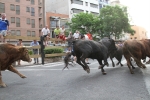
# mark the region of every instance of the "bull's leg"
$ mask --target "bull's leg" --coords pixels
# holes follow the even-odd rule
[[[80,59],[81,58],[77,56],[77,63],[82,66],[85,71],[86,71],[86,67],[81,63]]]
[[[0,87],[6,87],[6,85],[2,80],[1,69],[0,71]]]
[[[81,59],[82,63],[85,65],[87,73],[90,73],[90,71],[89,67],[85,61],[85,60],[87,57],[86,58],[83,54],[80,59]]]
[[[102,60],[98,60],[99,64],[100,64],[99,69],[101,69],[102,74],[105,75],[107,74],[104,69],[103,69],[105,65],[102,64]]]
[[[8,68],[8,70],[17,74],[22,78],[26,78],[26,76],[22,75],[24,74],[19,73],[17,69],[15,69],[11,64]]]
[[[131,63],[130,58],[125,60],[127,60],[127,65],[129,69],[131,74],[134,74],[133,70],[131,68],[131,64],[133,69],[133,65]]]
[[[111,55],[110,58],[112,62],[112,66],[115,67],[115,65],[113,61],[113,57]]]
[[[145,65],[141,63],[141,59],[137,59],[139,60],[136,60],[136,64],[140,67],[142,68],[146,68],[146,66]]]

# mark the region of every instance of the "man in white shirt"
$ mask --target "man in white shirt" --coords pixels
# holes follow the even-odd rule
[[[80,36],[78,31],[76,29],[76,31],[73,36],[75,40],[76,38],[76,40],[79,39],[79,35]]]
[[[50,37],[50,29],[49,31],[47,24],[42,30],[41,32],[44,37],[44,45],[48,45],[47,42],[48,44],[48,40]]]

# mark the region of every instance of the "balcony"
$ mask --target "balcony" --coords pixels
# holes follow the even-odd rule
[[[39,18],[42,18],[42,13],[39,13]]]

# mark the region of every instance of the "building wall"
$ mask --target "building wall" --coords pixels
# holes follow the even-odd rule
[[[51,12],[47,12],[46,15],[46,25],[47,23],[49,30],[50,28],[51,36],[52,38],[54,34],[54,30],[56,27],[57,26],[61,27],[60,23],[61,21],[61,20],[65,19],[66,21],[69,20],[69,15],[56,13]],[[57,18],[57,25],[55,20],[54,23],[56,25],[52,26],[51,26],[50,22],[51,24],[51,20],[49,19],[53,18],[55,18],[53,19]]]
[[[39,32],[41,31],[42,26],[39,25],[43,25],[43,18],[44,20],[43,14],[44,10],[43,12],[43,5],[42,5],[43,0],[35,0],[34,0],[34,4],[31,4],[31,0],[17,0],[20,2],[16,2],[16,0],[0,0],[0,3],[4,3],[5,5],[5,10],[4,12],[0,12],[1,13],[6,13],[6,18],[9,20],[10,24],[10,30],[14,31],[13,30],[16,32],[16,30],[20,30],[21,36],[27,36],[27,31],[30,31],[31,32],[31,36],[39,36]],[[36,19],[35,20],[35,28],[31,28],[32,24],[31,26],[31,19]],[[16,5],[19,5],[20,7],[20,14],[16,14]],[[20,27],[17,27],[16,24],[16,18],[20,18]],[[33,16],[31,16],[31,7],[33,7],[35,12],[35,15]],[[11,17],[14,17],[15,18],[15,22],[13,23],[11,23]],[[11,4],[13,4],[15,8],[15,10],[11,10]],[[30,8],[30,12],[28,12],[26,11],[26,7],[29,7]],[[27,18],[29,18],[30,20],[30,24],[27,24]],[[42,3],[40,4],[39,5],[39,1]],[[32,33],[35,32],[35,34]],[[18,34],[13,34],[16,35]]]
[[[64,14],[68,14],[69,12],[69,0],[45,0],[45,10],[46,12],[50,12]]]
[[[132,30],[133,29],[137,32],[133,35],[134,36],[130,35],[130,39],[138,39],[136,40],[146,39],[147,37],[147,33],[145,29],[143,27],[137,26],[133,25],[135,26],[132,26]]]

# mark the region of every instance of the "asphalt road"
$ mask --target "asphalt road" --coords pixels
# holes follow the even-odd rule
[[[137,67],[136,67],[135,71],[134,69],[135,74],[130,74],[129,70],[125,63],[127,62],[124,60],[122,61],[124,65],[123,67],[118,66],[114,67],[111,66],[111,62],[109,67],[105,66],[105,70],[107,73],[107,75],[102,75],[101,70],[98,69],[98,64],[96,60],[90,60],[91,64],[89,64],[91,70],[90,74],[88,74],[80,67],[82,66],[76,65],[75,67],[69,66],[69,70],[67,69],[66,68],[63,72],[62,69],[64,66],[63,62],[41,65],[30,66],[22,67],[17,67],[18,71],[27,76],[27,78],[26,79],[22,79],[14,73],[7,71],[2,72],[3,77],[3,81],[7,84],[8,87],[4,88],[0,88],[0,100],[150,100],[150,93],[149,95],[150,88],[149,83],[150,85],[150,65],[147,65],[147,69],[141,69]]]

